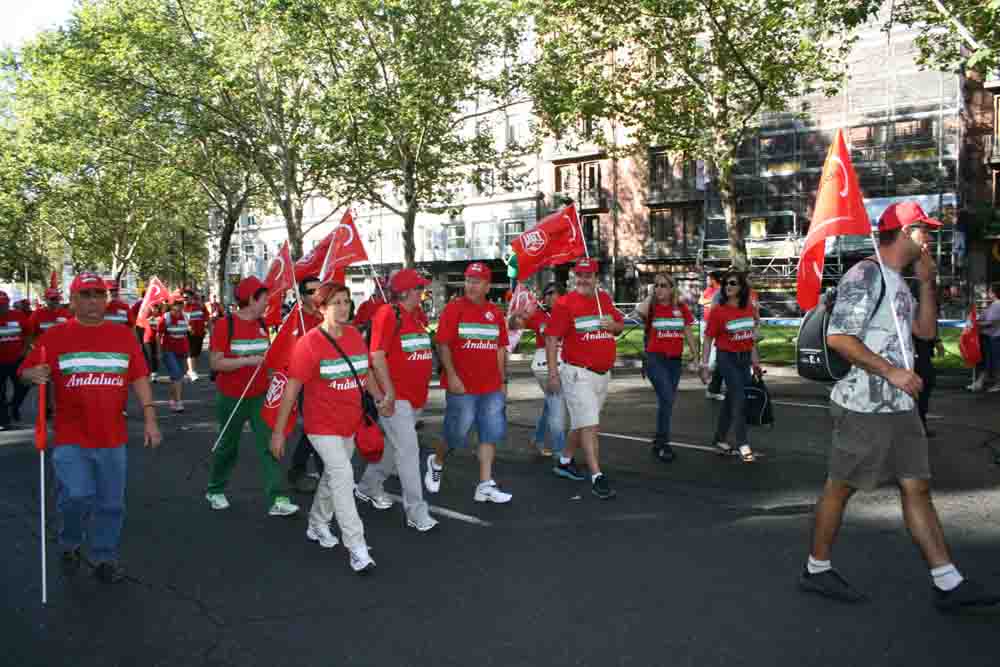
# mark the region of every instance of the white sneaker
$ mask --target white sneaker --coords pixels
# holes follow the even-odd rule
[[[349,550],[349,559],[350,565],[354,572],[361,574],[366,574],[372,572],[376,566],[375,562],[371,557],[367,546],[353,548]]]
[[[271,516],[289,516],[294,514],[299,511],[299,506],[292,503],[290,501],[287,497],[282,496],[278,496],[270,508],[268,514]]]
[[[178,413],[183,413],[185,410],[184,406],[183,401],[177,401],[174,407],[174,411]]]
[[[149,379],[151,383],[156,383],[158,380],[158,374],[154,372],[150,374]]]
[[[197,382],[200,378],[199,374],[195,371],[191,371],[187,373],[187,378],[192,382]]]
[[[331,548],[336,547],[339,543],[338,539],[333,535],[328,525],[323,524],[319,526],[315,526],[310,523],[307,529],[306,536],[308,540],[318,542],[320,547],[327,548]]]
[[[721,393],[715,393],[710,391],[706,388],[705,395],[706,399],[722,401],[725,400],[725,395]]]
[[[354,493],[356,499],[369,504],[377,510],[386,510],[391,508],[394,502],[387,496],[383,494],[369,495],[364,493],[356,487]]]
[[[230,505],[225,495],[221,493],[207,493],[205,497],[210,504],[212,510],[223,510],[228,509]]]
[[[474,501],[479,502],[491,502],[501,504],[509,502],[512,498],[511,494],[503,492],[499,489],[494,481],[491,480],[487,482],[481,482],[477,487],[474,496]]]
[[[979,379],[970,384],[966,386],[966,390],[972,392],[979,392],[984,390],[984,379]]]
[[[420,521],[415,521],[407,517],[407,526],[413,528],[419,532],[427,532],[439,525],[438,521],[429,516],[425,519]]]
[[[433,463],[435,456],[433,453],[428,456],[427,463],[427,470],[425,474],[424,481],[428,492],[433,493],[438,493],[440,489],[443,467],[438,467]]]
[[[1000,392],[1000,381],[992,386],[986,391],[989,393],[993,393]]]

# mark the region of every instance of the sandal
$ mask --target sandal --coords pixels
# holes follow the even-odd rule
[[[756,458],[754,453],[749,446],[742,446],[740,449],[739,454],[743,463],[752,463],[756,461]]]

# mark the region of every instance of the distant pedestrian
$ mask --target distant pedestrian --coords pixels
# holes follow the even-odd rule
[[[10,300],[6,292],[0,291],[0,431],[7,430],[11,424],[21,421],[20,409],[29,387],[17,380],[17,369],[26,354],[29,329],[28,319],[21,311],[10,308]],[[11,400],[8,404],[8,381],[13,387]]]
[[[185,311],[185,298],[181,290],[175,290],[171,295],[171,303],[169,309],[161,318],[158,334],[164,364],[171,383],[169,390],[170,399],[169,404],[171,411],[178,413],[184,412],[183,397],[183,383],[185,367],[189,353],[188,335],[190,331],[190,324]]]
[[[187,376],[190,381],[195,382],[201,379],[196,368],[203,350],[204,340],[210,324],[210,317],[209,312],[200,295],[195,289],[184,289],[185,303],[184,311],[188,319],[190,327],[188,335],[189,353],[187,360]]]
[[[159,337],[159,330],[166,304],[156,304],[151,307],[146,320],[142,325],[142,336],[143,348],[150,371],[150,381],[154,383],[158,381],[160,352]]]
[[[702,307],[701,341],[704,347],[704,339],[713,303],[720,291],[722,281],[726,274],[726,271],[713,271],[708,274],[706,288],[699,299],[699,303]],[[722,391],[723,377],[717,364],[713,364],[711,378],[705,391],[705,395],[707,399],[723,401],[725,397]]]
[[[129,305],[120,299],[120,292],[118,282],[113,280],[106,280],[106,286],[109,294],[109,298],[105,312],[105,320],[111,322],[127,326],[130,330],[134,324],[134,320],[131,315],[131,310]]]
[[[987,390],[991,392],[1000,392],[1000,284],[993,284],[991,290],[992,302],[982,314],[980,320],[984,336],[988,344],[984,350],[984,356],[989,358],[988,370],[981,375],[984,381],[987,375],[991,375],[994,384]],[[981,390],[985,385],[981,383],[973,390]]]
[[[59,288],[47,288],[45,292],[45,302],[43,306],[33,312],[29,324],[33,338],[39,337],[53,327],[67,322],[73,318],[73,313],[62,304],[62,294]]]

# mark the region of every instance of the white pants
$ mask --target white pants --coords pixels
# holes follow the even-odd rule
[[[398,475],[401,483],[404,509],[408,518],[418,524],[424,523],[430,518],[427,504],[422,495],[423,482],[421,476],[418,438],[415,426],[420,411],[413,408],[408,400],[396,400],[393,417],[381,417],[379,422],[385,434],[385,451],[380,462],[368,464],[358,486],[362,493],[371,496],[382,494],[385,480],[391,476]]]
[[[354,476],[351,461],[355,446],[353,437],[307,434],[314,448],[323,461],[324,471],[317,488],[308,521],[313,525],[328,524],[335,515],[340,531],[341,540],[346,548],[352,549],[366,546],[363,525],[357,510],[354,494]]]
[[[564,398],[569,415],[570,429],[575,430],[598,425],[600,421],[600,414],[607,396],[610,377],[610,372],[599,374],[581,367],[565,364],[560,371],[560,377]]]

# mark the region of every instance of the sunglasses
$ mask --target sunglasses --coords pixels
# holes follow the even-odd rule
[[[654,283],[655,287],[658,288],[670,288],[674,286],[670,283]]]
[[[727,286],[733,286],[737,287],[741,286],[740,282],[736,280],[729,280],[724,284]]]
[[[304,289],[302,293],[305,295],[310,296],[314,295],[318,290],[318,288],[315,288],[311,289]]]

